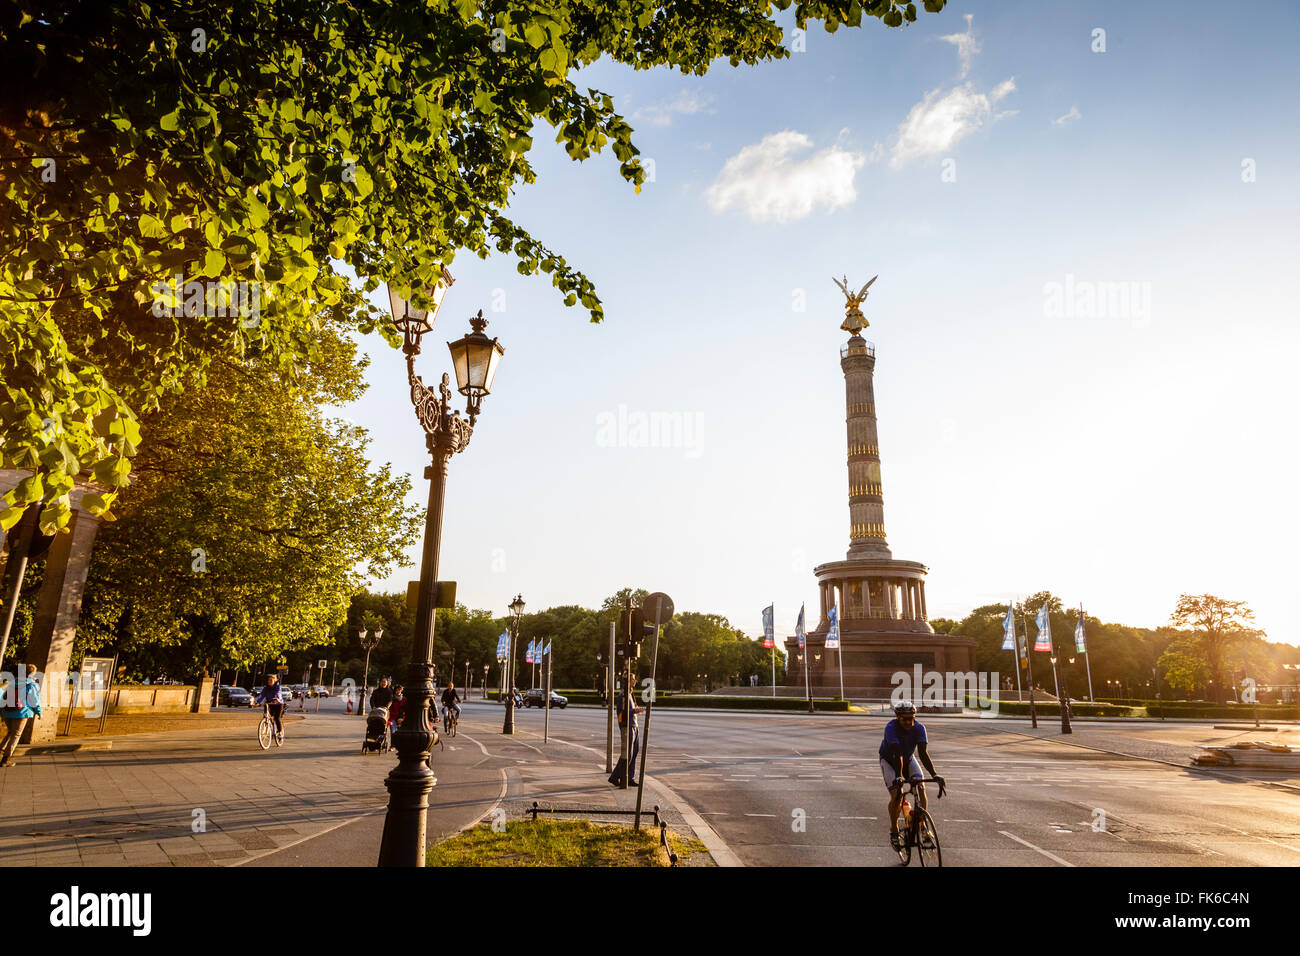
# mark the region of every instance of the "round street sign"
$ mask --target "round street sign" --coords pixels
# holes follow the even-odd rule
[[[665,624],[671,619],[674,613],[674,605],[672,599],[667,595],[661,592],[656,592],[647,596],[642,603],[643,620],[647,625],[654,621],[657,613],[660,624]]]

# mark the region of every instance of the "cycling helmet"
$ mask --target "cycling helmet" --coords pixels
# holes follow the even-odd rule
[[[902,700],[895,705],[894,709],[895,715],[900,717],[905,715],[914,716],[916,713],[916,708],[913,702],[909,700]]]

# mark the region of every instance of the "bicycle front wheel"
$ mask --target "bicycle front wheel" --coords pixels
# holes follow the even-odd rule
[[[910,862],[911,846],[911,835],[905,816],[900,813],[896,822],[898,828],[899,840],[899,846],[896,851],[903,866],[907,866]]]
[[[932,817],[926,810],[918,810],[917,815],[915,840],[919,859],[923,867],[942,867],[941,849],[936,826]]]
[[[269,750],[273,736],[273,726],[269,718],[264,717],[259,725],[258,736],[259,744],[263,750]]]

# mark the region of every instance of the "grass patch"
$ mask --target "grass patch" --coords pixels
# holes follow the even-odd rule
[[[508,821],[504,832],[494,832],[489,824],[481,824],[430,848],[427,853],[427,866],[459,866],[482,867],[510,866],[559,867],[669,867],[668,856],[659,843],[659,829],[651,824],[636,831],[630,826],[592,823],[588,821],[539,820]],[[699,841],[682,839],[670,831],[668,837],[673,849],[682,860],[695,853],[707,852]]]

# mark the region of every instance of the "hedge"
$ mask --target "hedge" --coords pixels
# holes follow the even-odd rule
[[[1071,716],[1081,716],[1129,717],[1140,715],[1138,708],[1124,707],[1109,704],[1072,701],[1070,705]],[[999,701],[998,706],[998,713],[1013,716],[1027,716],[1031,713],[1029,701]],[[1060,716],[1060,704],[1053,701],[1035,701],[1035,713],[1040,716]],[[989,709],[991,703],[983,699],[980,709]]]
[[[1176,717],[1221,719],[1225,718],[1252,721],[1256,715],[1263,719],[1300,719],[1300,708],[1294,705],[1270,705],[1230,704],[1219,705],[1209,704],[1185,704],[1174,705],[1147,706],[1147,715],[1153,717]]]
[[[654,706],[714,708],[722,709],[802,711],[807,712],[807,698],[736,697],[714,697],[709,695],[661,694],[655,698]],[[567,698],[569,703],[599,703],[599,695],[594,691],[582,691],[574,692],[557,690],[556,692]],[[831,712],[849,712],[849,701],[841,700],[816,699],[815,704],[816,711]],[[499,699],[498,692],[492,691],[489,696],[494,700]]]

